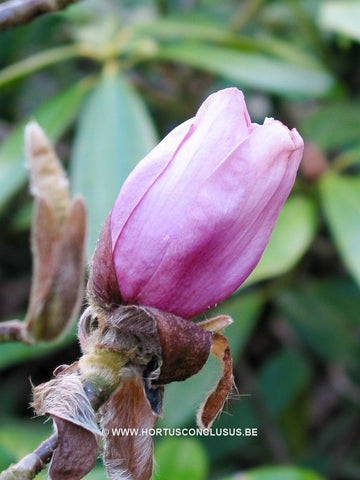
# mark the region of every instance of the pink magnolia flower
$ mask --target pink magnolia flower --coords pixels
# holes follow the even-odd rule
[[[292,188],[303,151],[303,140],[295,129],[290,130],[279,121],[267,117],[262,126],[251,122],[242,92],[235,88],[228,88],[210,95],[201,106],[196,115],[173,130],[140,162],[125,182],[112,210],[110,226],[113,260],[118,286],[123,302],[154,307],[188,319],[223,300],[237,289],[258,263],[271,234],[281,208]]]
[[[222,369],[219,380],[198,410],[197,423],[202,428],[210,428],[223,406],[233,382],[232,359],[226,337],[220,333],[231,321],[230,317],[222,315],[195,323],[186,320],[229,296],[248,276],[259,260],[268,241],[280,210],[292,187],[303,151],[303,141],[297,132],[272,119],[266,119],[263,125],[251,124],[242,93],[233,87],[211,95],[203,104],[195,116],[175,129],[138,165],[127,179],[103,228],[92,261],[87,290],[89,305],[79,321],[79,338],[83,354],[78,363],[81,381],[102,378],[101,390],[106,382],[110,396],[100,410],[101,425],[104,432],[116,427],[129,428],[152,428],[161,414],[164,385],[189,378],[202,368],[211,351],[221,363]],[[135,436],[110,436],[104,440],[103,458],[110,479],[117,479],[121,475],[139,480],[147,480],[152,475],[152,437],[143,438],[140,444]]]

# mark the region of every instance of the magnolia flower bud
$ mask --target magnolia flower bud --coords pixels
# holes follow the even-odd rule
[[[199,410],[197,420],[199,427],[209,428],[222,408],[233,382],[232,361],[227,339],[219,332],[232,322],[228,316],[221,316],[194,324],[187,320],[224,299],[236,290],[257,264],[268,241],[280,210],[292,187],[303,151],[303,141],[297,132],[272,119],[266,119],[263,125],[251,124],[242,93],[233,87],[211,95],[203,104],[195,116],[175,129],[151,152],[142,160],[125,182],[103,228],[92,261],[87,291],[90,305],[80,320],[79,337],[84,355],[78,363],[82,380],[104,377],[114,392],[100,412],[103,431],[107,431],[117,425],[124,427],[152,427],[162,410],[163,385],[185,379],[197,373],[203,366],[211,351],[222,364],[221,377]],[[152,440],[122,436],[106,438],[104,445],[104,460],[110,480],[122,475],[139,480],[148,480],[152,469]],[[136,461],[140,454],[142,463]]]
[[[256,266],[268,241],[282,206],[292,188],[303,151],[303,141],[295,129],[291,130],[275,119],[266,119],[263,125],[251,123],[242,93],[234,87],[212,94],[201,106],[195,117],[183,123],[174,130],[140,162],[124,183],[102,234],[106,241],[99,244],[94,257],[91,290],[114,292],[126,303],[150,306],[188,319],[221,301],[236,290]]]

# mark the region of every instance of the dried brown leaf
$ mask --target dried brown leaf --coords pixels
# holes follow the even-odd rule
[[[210,428],[214,420],[222,409],[225,401],[233,383],[233,371],[232,360],[229,347],[228,342],[225,336],[215,332],[213,339],[211,351],[222,363],[222,374],[216,386],[210,393],[204,403],[199,409],[197,417],[197,422],[200,428]]]

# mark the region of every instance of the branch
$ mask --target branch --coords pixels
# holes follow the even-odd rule
[[[29,339],[28,339],[26,330],[24,327],[24,322],[17,320],[13,320],[0,323],[0,343],[7,342],[22,341],[20,342],[29,343]]]
[[[17,463],[12,465],[6,470],[0,473],[0,480],[32,480],[50,461],[57,446],[58,438],[56,432],[40,444],[34,451],[24,457]],[[83,385],[84,390],[94,410],[97,411],[101,406],[108,399],[112,392],[106,390],[100,385],[96,385],[88,380]]]
[[[0,5],[0,32],[4,31],[8,29],[31,21],[37,17],[44,14],[58,11],[64,9],[69,5],[80,0],[9,0]]]

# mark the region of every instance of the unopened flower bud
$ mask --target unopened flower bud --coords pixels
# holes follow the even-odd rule
[[[116,301],[132,304],[151,306],[187,319],[212,307],[235,291],[256,266],[268,241],[281,208],[293,185],[303,150],[303,141],[295,129],[290,130],[280,122],[268,117],[262,125],[251,123],[242,93],[234,87],[212,94],[200,108],[195,117],[177,127],[139,163],[124,184],[106,223],[92,262],[92,274],[89,290],[103,302],[102,296],[116,293]]]
[[[35,208],[32,225],[33,276],[32,280],[30,302],[25,325],[25,340],[30,342],[39,341],[50,341],[62,335],[71,324],[72,320],[76,317],[81,300],[84,280],[84,250],[86,219],[85,205],[81,197],[71,200],[68,179],[50,143],[45,134],[36,122],[32,122],[26,126],[25,135],[26,152],[30,171],[30,189],[35,199]]]

